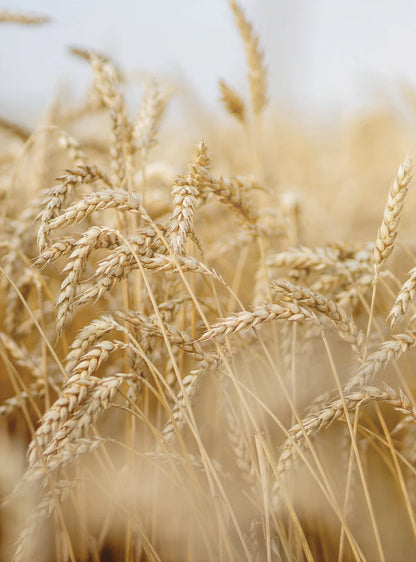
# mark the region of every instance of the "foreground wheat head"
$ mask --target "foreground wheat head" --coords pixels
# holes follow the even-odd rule
[[[220,95],[227,113],[223,123],[205,129],[195,138],[182,138],[163,121],[169,109],[169,88],[149,78],[139,108],[129,108],[125,99],[126,76],[107,56],[77,47],[71,51],[91,67],[92,89],[82,104],[68,107],[57,99],[39,129],[33,132],[2,118],[0,267],[0,363],[1,367],[0,414],[0,558],[6,560],[124,560],[128,561],[283,560],[412,560],[416,555],[416,448],[414,295],[415,291],[414,225],[406,221],[406,205],[412,205],[413,164],[401,145],[393,151],[398,172],[385,161],[357,166],[369,144],[355,136],[345,153],[358,152],[349,165],[363,185],[338,181],[347,158],[330,145],[317,146],[280,122],[277,139],[261,118],[267,106],[266,73],[258,37],[237,1],[230,3],[247,54],[250,100],[221,80]],[[358,198],[375,183],[385,204],[375,215]],[[0,13],[0,22],[41,23],[44,19]],[[377,140],[383,125],[390,143],[393,124],[375,119]],[[361,215],[347,214],[355,196]],[[330,199],[336,185],[342,204]],[[332,204],[334,219],[322,207]]]

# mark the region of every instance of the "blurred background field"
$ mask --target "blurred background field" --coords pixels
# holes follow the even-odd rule
[[[225,0],[155,0],[151,2],[122,0],[116,4],[112,0],[57,2],[50,0],[11,0],[2,6],[11,11],[34,12],[50,16],[53,20],[42,29],[25,29],[15,25],[3,26],[0,71],[3,77],[0,102],[10,119],[29,119],[33,124],[49,102],[59,84],[66,84],[74,95],[80,95],[89,79],[89,69],[81,66],[67,52],[68,45],[79,45],[110,54],[124,68],[136,74],[150,73],[185,82],[196,92],[206,110],[218,110],[217,76],[224,76],[242,90],[245,86],[245,61],[231,14]],[[300,0],[243,0],[241,4],[250,16],[261,38],[262,45],[266,53],[272,105],[281,111],[330,121],[348,117],[354,112],[380,105],[395,106],[401,112],[408,113],[401,95],[402,88],[416,86],[415,44],[414,25],[416,18],[416,4],[409,0],[370,0],[362,1]]]

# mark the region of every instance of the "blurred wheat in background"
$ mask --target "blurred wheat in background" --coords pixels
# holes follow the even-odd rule
[[[33,131],[3,116],[0,121],[0,417],[0,560],[38,561],[272,561],[404,561],[416,559],[416,504],[415,315],[416,269],[412,148],[416,132],[410,122],[402,123],[392,111],[377,110],[343,128],[307,130],[269,107],[266,63],[259,36],[238,2],[229,2],[247,62],[247,92],[242,92],[227,76],[218,78],[223,117],[182,128],[164,118],[177,90],[187,86],[147,76],[136,105],[127,104],[131,86],[127,72],[105,54],[77,45],[70,50],[80,65],[89,66],[92,84],[80,103],[67,103],[58,95]],[[0,12],[1,23],[44,24],[44,18]],[[415,109],[415,92],[405,91],[410,112]]]

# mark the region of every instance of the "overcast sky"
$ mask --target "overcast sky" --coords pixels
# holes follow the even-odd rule
[[[202,101],[212,107],[218,106],[217,79],[222,77],[239,88],[246,88],[244,53],[226,0],[69,0],[3,0],[0,8],[49,15],[53,20],[50,24],[32,28],[8,24],[0,26],[0,114],[16,119],[31,120],[43,111],[59,84],[66,83],[78,94],[86,87],[90,74],[88,66],[68,55],[67,46],[74,45],[96,49],[112,56],[124,69],[177,78],[181,76],[197,91]],[[406,0],[240,0],[259,33],[265,50],[270,79],[272,102],[282,108],[313,114],[318,112],[347,113],[372,102],[375,97],[395,98],[403,81],[416,85],[416,26],[416,1]]]

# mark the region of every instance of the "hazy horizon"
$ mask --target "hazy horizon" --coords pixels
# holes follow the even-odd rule
[[[72,45],[95,49],[110,55],[127,72],[150,73],[187,82],[197,93],[202,103],[211,109],[219,106],[217,80],[222,77],[241,90],[246,92],[244,51],[226,0],[213,0],[202,2],[191,0],[139,2],[124,0],[115,5],[113,1],[56,3],[49,0],[9,0],[3,9],[49,15],[53,21],[40,27],[31,28],[8,24],[1,26],[3,48],[1,52],[0,67],[3,79],[0,94],[0,115],[25,121],[36,121],[45,109],[59,86],[65,84],[78,96],[84,91],[91,77],[88,67],[69,54],[68,47]],[[327,0],[296,0],[292,2],[243,0],[242,4],[260,36],[269,73],[270,97],[273,105],[284,111],[290,110],[309,115],[350,113],[380,98],[394,104],[403,81],[416,86],[416,69],[411,58],[416,46],[412,22],[416,16],[416,5],[407,0],[399,0],[395,3],[371,0],[334,3]]]

